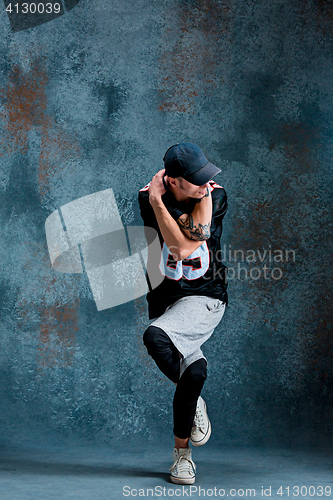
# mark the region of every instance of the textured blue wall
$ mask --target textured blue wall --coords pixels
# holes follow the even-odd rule
[[[140,340],[148,322],[145,297],[98,313],[86,275],[57,273],[51,268],[43,224],[50,213],[74,199],[112,187],[124,225],[141,225],[136,194],[162,166],[163,153],[171,144],[181,141],[196,142],[222,171],[217,180],[229,194],[229,211],[225,219],[223,242],[233,257],[226,262],[230,269],[229,306],[224,319],[204,349],[209,362],[209,376],[204,394],[208,403],[216,440],[226,443],[313,443],[331,440],[333,409],[332,386],[332,159],[333,9],[330,1],[248,0],[146,0],[82,0],[56,19],[32,28],[13,32],[4,7],[0,13],[0,121],[1,146],[0,155],[1,230],[0,249],[1,346],[0,355],[0,443],[19,443],[87,440],[93,442],[107,442],[124,437],[172,436],[172,384],[157,371]],[[295,250],[295,258],[286,259],[285,250]],[[264,278],[264,265],[271,269]]]

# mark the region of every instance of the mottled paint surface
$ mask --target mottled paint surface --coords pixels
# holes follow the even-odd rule
[[[268,443],[289,444],[331,442],[333,409],[332,277],[332,150],[333,108],[332,5],[324,1],[195,0],[162,2],[82,0],[65,3],[68,11],[53,21],[14,33],[4,9],[0,14],[3,35],[0,40],[0,219],[0,303],[1,329],[0,442],[15,443],[70,441],[111,442],[118,439],[172,437],[172,384],[155,368],[142,343],[142,334],[149,322],[144,298],[98,313],[86,275],[59,274],[51,269],[43,224],[50,213],[73,200],[112,187],[124,225],[141,225],[136,194],[161,167],[164,151],[176,141],[196,142],[222,171],[216,179],[229,193],[229,210],[224,222],[223,242],[229,273],[229,306],[223,320],[203,350],[209,362],[209,376],[203,394],[208,404],[216,441],[229,444]],[[276,272],[279,279],[264,278],[264,266]]]

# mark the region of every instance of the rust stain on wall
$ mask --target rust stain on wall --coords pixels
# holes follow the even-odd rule
[[[48,194],[53,177],[56,175],[62,174],[65,181],[66,173],[75,172],[76,168],[74,160],[79,157],[80,147],[76,140],[69,136],[68,131],[62,130],[58,124],[51,123],[53,125],[43,128],[41,135],[41,147],[39,161],[39,168],[38,175],[40,194],[42,199]]]
[[[165,45],[170,48],[162,55],[160,62],[160,80],[159,91],[161,95],[161,102],[158,108],[162,112],[166,111],[186,113],[192,113],[196,112],[195,101],[198,96],[211,94],[225,81],[220,75],[221,61],[228,59],[229,55],[226,47],[231,35],[231,22],[233,18],[233,6],[234,0],[219,1],[215,0],[199,0],[192,3],[182,3],[177,12],[172,11],[165,32]]]
[[[37,355],[38,365],[41,368],[54,365],[65,367],[72,363],[73,356],[73,352],[75,345],[75,335],[78,330],[78,319],[79,299],[68,305],[62,305],[57,303],[52,306],[47,306],[40,309],[40,313],[41,321],[38,351]]]
[[[28,149],[28,132],[32,129],[46,124],[49,120],[46,114],[46,100],[44,88],[48,81],[47,74],[45,68],[39,62],[35,61],[32,65],[30,73],[25,74],[18,65],[14,65],[8,76],[8,84],[6,89],[0,89],[0,96],[3,106],[0,115],[4,123],[2,142],[3,154],[9,154],[19,151],[25,154]]]
[[[39,194],[42,201],[47,199],[53,177],[66,168],[64,174],[75,167],[66,165],[67,160],[72,160],[71,165],[75,164],[80,148],[76,141],[54,121],[53,117],[47,114],[47,97],[45,88],[48,82],[47,70],[43,59],[39,58],[32,61],[30,71],[25,73],[18,65],[14,65],[8,76],[8,84],[6,89],[0,89],[0,96],[2,103],[1,117],[4,123],[2,138],[2,154],[11,154],[19,152],[25,155],[29,148],[29,131],[37,129],[41,138],[40,155],[38,171]],[[57,299],[56,283],[65,279],[62,275],[55,273],[50,275],[51,265],[47,254],[43,260],[38,252],[35,260],[23,264],[28,270],[30,266],[42,266],[45,271],[40,293],[42,297],[41,301],[45,306],[39,306],[22,298],[19,306],[18,321],[18,328],[25,328],[24,323],[29,321],[32,309],[38,309],[40,329],[37,361],[40,368],[61,363],[64,367],[72,362],[75,334],[78,329],[78,318],[79,300],[73,300],[73,289],[77,278],[73,277],[68,287],[68,303],[60,305]],[[29,279],[29,273],[25,279]]]

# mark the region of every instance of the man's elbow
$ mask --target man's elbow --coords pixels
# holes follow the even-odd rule
[[[188,258],[200,245],[204,240],[199,239],[201,240],[197,240],[198,244],[194,245],[194,240],[191,240],[192,242],[179,247],[173,247],[169,248],[170,252],[172,256],[175,261],[181,261]]]
[[[187,258],[192,252],[185,248],[177,247],[171,247],[173,248],[169,248],[169,249],[174,260],[178,262],[179,261],[181,261]]]
[[[181,261],[185,259],[189,258],[196,249],[197,248],[192,249],[186,248],[182,248],[177,255],[178,258],[174,260]]]
[[[169,246],[169,251],[175,261],[181,261],[183,258],[183,250],[181,247],[175,246]]]
[[[184,251],[180,253],[180,257],[181,258],[177,259],[181,261],[186,259],[194,252],[185,251]]]
[[[176,262],[181,261],[185,258],[187,258],[183,255],[185,255],[185,253],[181,251],[177,251],[179,252],[172,252],[172,256],[173,258]]]

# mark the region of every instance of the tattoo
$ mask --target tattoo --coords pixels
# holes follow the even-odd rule
[[[189,238],[193,240],[202,241],[207,240],[210,236],[210,231],[211,223],[203,225],[199,223],[198,226],[195,225],[191,214],[183,219],[180,217],[178,221],[179,226],[184,230],[189,232]]]

